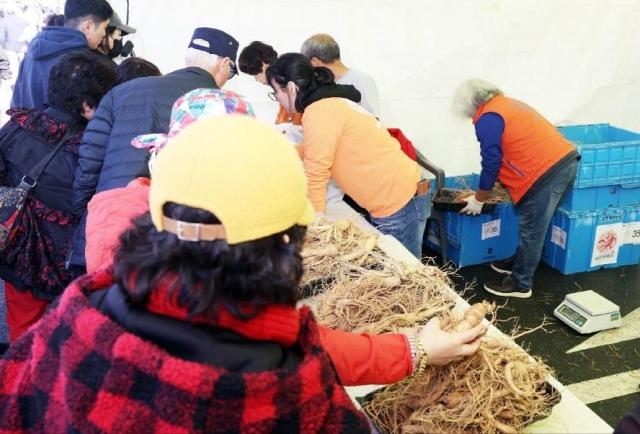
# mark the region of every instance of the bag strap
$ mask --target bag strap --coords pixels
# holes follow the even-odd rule
[[[71,130],[68,130],[55,148],[34,166],[22,179],[20,183],[20,186],[28,190],[34,187],[38,181],[40,177],[46,168],[64,144],[69,138],[73,134]]]

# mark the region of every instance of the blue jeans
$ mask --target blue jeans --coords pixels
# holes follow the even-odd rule
[[[392,235],[402,244],[415,256],[419,258],[422,256],[422,242],[427,220],[430,214],[430,202],[431,194],[430,192],[420,196],[415,196],[411,199],[398,211],[390,216],[379,218],[370,216],[371,223],[381,232],[386,235]]]
[[[546,234],[553,216],[563,195],[572,185],[575,178],[579,162],[574,158],[550,169],[554,173],[549,173],[545,178],[536,182],[526,194],[516,207],[519,219],[519,242],[512,269],[512,279],[519,288],[530,289],[533,284],[533,276],[540,260]]]

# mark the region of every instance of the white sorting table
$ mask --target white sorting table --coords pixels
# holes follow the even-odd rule
[[[604,421],[554,378],[550,377],[549,382],[560,391],[562,398],[559,404],[554,407],[550,416],[527,427],[524,432],[531,433],[592,433],[596,434],[613,432],[613,428]],[[326,218],[330,220],[346,219],[351,221],[365,231],[377,231],[367,221],[344,202],[334,202],[329,204],[325,214]],[[381,235],[377,245],[392,258],[410,264],[415,264],[420,262],[394,238],[386,235]],[[377,385],[366,385],[368,386],[346,387],[347,391],[356,404],[355,397],[363,396],[372,391],[382,387]],[[466,309],[470,305],[451,288],[447,287],[457,300],[456,309]],[[491,325],[488,331],[489,334],[503,334],[498,329]]]

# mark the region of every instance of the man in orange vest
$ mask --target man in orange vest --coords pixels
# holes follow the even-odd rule
[[[539,263],[545,236],[554,213],[564,193],[570,188],[576,175],[580,156],[571,143],[564,138],[553,125],[536,111],[523,102],[504,96],[502,91],[494,85],[479,79],[470,79],[460,85],[454,98],[454,111],[458,114],[472,119],[480,146],[482,171],[478,191],[464,199],[467,204],[461,212],[473,215],[480,214],[485,200],[497,179],[508,190],[519,217],[519,244],[515,257],[508,260],[492,262],[492,269],[504,275],[500,280],[485,283],[484,289],[493,294],[507,297],[528,298],[532,293],[533,275]]]

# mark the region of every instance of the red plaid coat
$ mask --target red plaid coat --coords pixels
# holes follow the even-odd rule
[[[302,362],[293,370],[277,370],[258,373],[235,373],[219,368],[179,359],[129,333],[91,306],[85,293],[112,285],[112,277],[105,271],[78,280],[65,291],[58,305],[11,347],[0,363],[0,433],[44,432],[123,433],[359,433],[370,432],[368,421],[355,407],[339,382],[329,359],[322,347],[316,322],[307,309],[300,310],[298,344],[303,354]]]

